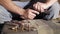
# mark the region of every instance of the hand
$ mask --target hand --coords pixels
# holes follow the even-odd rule
[[[22,17],[22,18],[27,19],[32,19],[37,15],[35,14],[39,14],[40,13],[36,11],[31,9],[27,9],[23,16]]]
[[[47,9],[48,7],[46,3],[37,2],[37,3],[33,5],[34,9],[39,11],[44,12],[44,9]]]

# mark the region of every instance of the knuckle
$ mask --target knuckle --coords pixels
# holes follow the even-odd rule
[[[39,3],[38,1],[37,3]]]
[[[35,14],[34,17],[36,16]]]

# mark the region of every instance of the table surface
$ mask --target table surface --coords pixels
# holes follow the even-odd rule
[[[22,32],[21,33],[19,29],[17,32],[7,29],[11,26],[9,26],[5,24],[5,25],[2,31],[2,34],[60,34],[60,23],[57,22],[57,20],[48,20],[50,21],[44,20],[37,19],[35,20],[28,20],[33,23],[36,22],[34,23],[39,23],[40,24],[40,28],[39,31],[32,31],[26,32],[28,31]],[[27,20],[26,21],[27,23]]]

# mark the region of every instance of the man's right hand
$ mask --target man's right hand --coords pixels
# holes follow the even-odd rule
[[[32,19],[37,15],[35,14],[39,14],[39,12],[31,9],[27,9],[23,16],[20,16],[24,19]]]

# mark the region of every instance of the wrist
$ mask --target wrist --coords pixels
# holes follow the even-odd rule
[[[27,14],[26,10],[22,9],[22,10],[19,15],[20,15],[21,18],[26,19],[27,19],[26,13]]]
[[[24,16],[24,15],[26,11],[24,9],[20,8],[20,12],[19,10],[18,13],[20,16]]]

